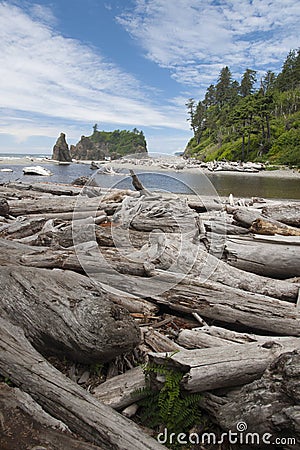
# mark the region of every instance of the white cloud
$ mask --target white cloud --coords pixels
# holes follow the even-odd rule
[[[27,113],[33,116],[41,115],[39,120],[43,122],[43,126],[37,125],[36,118],[32,120],[32,127],[20,127],[14,133],[23,133],[23,137],[42,132],[46,132],[57,135],[57,128],[46,124],[50,117],[85,123],[94,123],[121,124],[133,126],[150,126],[163,124],[173,128],[186,128],[177,115],[171,118],[163,110],[151,103],[147,96],[147,89],[141,87],[137,79],[106,60],[93,49],[73,39],[66,38],[53,29],[54,19],[50,10],[39,5],[31,8],[28,12],[6,2],[0,2],[0,9],[0,80],[0,107],[5,110],[18,111],[18,116],[25,118]],[[5,126],[0,127],[0,133],[13,132],[14,120]]]
[[[228,64],[234,75],[239,75],[248,67],[258,70],[269,69],[274,70],[279,69],[289,50],[298,46],[299,32],[300,3],[295,0],[252,0],[217,2],[213,0],[135,0],[135,8],[118,17],[119,22],[144,49],[146,57],[163,67],[170,69],[174,79],[183,84],[205,87],[216,80],[216,70]]]

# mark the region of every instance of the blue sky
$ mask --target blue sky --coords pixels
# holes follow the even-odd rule
[[[247,67],[258,71],[258,78],[269,69],[278,73],[288,52],[299,47],[300,2],[296,0],[80,0],[0,1],[0,152],[23,153],[50,153],[60,132],[66,132],[68,144],[77,142],[82,135],[91,135],[93,125],[97,122],[99,130],[130,129],[137,128],[144,131],[150,152],[172,153],[183,149],[191,135],[188,124],[185,104],[188,98],[202,99],[207,87],[216,81],[222,67],[229,66],[235,79],[239,80]]]

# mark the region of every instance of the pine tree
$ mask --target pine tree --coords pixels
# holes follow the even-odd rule
[[[245,97],[254,93],[254,85],[255,84],[257,80],[256,75],[256,70],[247,69],[246,70],[243,75],[241,82],[240,89],[240,93],[242,97]]]
[[[232,75],[230,70],[227,65],[226,67],[222,68],[216,87],[216,100],[218,105],[222,108],[225,104],[229,102],[231,97],[232,91]]]

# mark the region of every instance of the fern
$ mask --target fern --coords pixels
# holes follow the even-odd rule
[[[143,399],[138,401],[140,408],[140,420],[142,424],[157,430],[163,428],[167,428],[168,434],[173,433],[177,435],[180,433],[188,433],[193,426],[200,423],[201,419],[201,414],[199,406],[200,394],[189,394],[181,390],[181,382],[184,374],[178,370],[167,368],[168,359],[164,365],[160,365],[152,363],[145,364],[143,368],[146,380],[146,387],[136,392],[146,395]],[[150,380],[152,374],[163,376],[165,380],[163,386],[160,390],[151,389]],[[169,444],[170,448],[177,449],[177,444]]]

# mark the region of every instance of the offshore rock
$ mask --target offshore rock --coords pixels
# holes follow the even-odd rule
[[[61,133],[54,146],[53,149],[52,159],[55,160],[62,162],[72,162],[72,160],[68,145],[66,141],[65,134]]]

